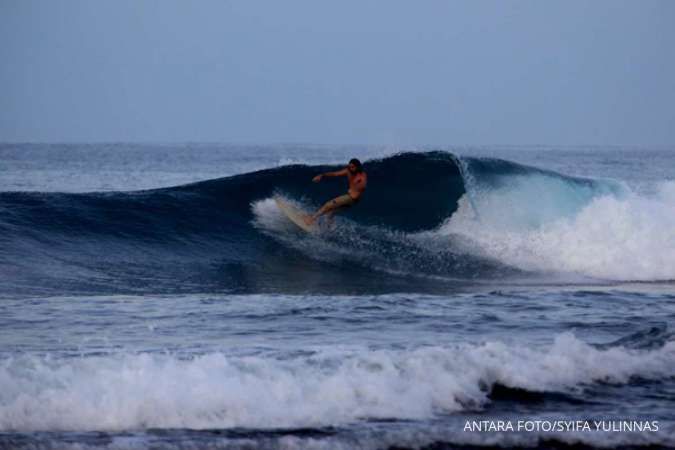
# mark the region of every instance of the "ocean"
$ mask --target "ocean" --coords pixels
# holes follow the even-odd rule
[[[308,145],[146,144],[0,144],[0,449],[284,449],[675,448],[675,147],[397,147]],[[275,207],[275,194],[309,211],[347,190],[344,178],[312,183],[313,175],[342,167],[352,156],[362,159],[370,181],[363,200],[312,235],[299,230]]]

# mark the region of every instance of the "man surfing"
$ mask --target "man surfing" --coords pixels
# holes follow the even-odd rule
[[[305,221],[308,225],[312,225],[318,218],[325,214],[332,218],[334,213],[341,209],[347,208],[358,203],[362,195],[366,188],[367,180],[367,175],[358,159],[355,158],[350,160],[348,166],[341,170],[318,175],[313,178],[313,182],[319,183],[325,177],[332,177],[347,176],[348,180],[348,193],[337,197],[325,203],[316,213],[311,216],[306,217]]]

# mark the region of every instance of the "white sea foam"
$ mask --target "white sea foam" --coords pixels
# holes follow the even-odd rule
[[[251,209],[255,217],[255,225],[260,228],[272,231],[287,231],[292,230],[294,225],[284,217],[284,215],[279,208],[273,198],[265,198],[265,199],[253,202],[251,205]]]
[[[499,191],[494,192],[486,204],[502,206],[498,215],[495,211],[476,213],[467,198],[463,198],[457,212],[439,228],[438,235],[461,235],[474,244],[475,250],[506,263],[526,270],[567,272],[613,280],[632,280],[651,281],[675,279],[675,182],[662,182],[651,196],[629,192],[620,196],[604,195],[593,198],[577,213],[561,217],[533,227],[519,227],[505,226],[510,221],[502,216],[510,214],[502,205],[509,205],[510,197],[500,198],[504,194]],[[530,210],[531,206],[524,205],[523,210]]]
[[[13,357],[0,361],[0,431],[73,430],[111,430],[152,428],[307,427],[349,423],[365,418],[424,419],[439,413],[457,412],[480,407],[489,401],[485,387],[497,383],[534,391],[578,391],[582,385],[596,381],[625,383],[633,376],[654,379],[670,378],[675,368],[675,342],[670,342],[660,349],[645,351],[628,350],[621,347],[599,350],[568,334],[560,334],[550,346],[528,347],[496,341],[477,345],[466,344],[443,347],[426,347],[408,350],[386,350],[318,348],[310,355],[279,358],[268,356],[229,356],[218,352],[187,359],[168,354],[129,354],[63,359],[28,356]]]
[[[296,434],[245,435],[240,437],[206,433],[172,434],[169,438],[160,435],[137,433],[130,435],[105,435],[111,440],[92,444],[82,441],[74,442],[71,436],[59,441],[55,439],[49,440],[34,439],[30,446],[20,448],[42,449],[85,450],[89,449],[132,450],[159,448],[170,450],[200,449],[247,450],[253,449],[266,450],[377,450],[385,448],[402,448],[419,449],[440,447],[471,446],[509,448],[547,448],[556,447],[552,440],[575,446],[594,448],[613,448],[625,446],[660,446],[671,448],[675,443],[674,428],[662,422],[659,432],[639,433],[561,432],[537,432],[508,434],[500,433],[474,433],[461,431],[461,424],[454,426],[447,425],[404,427],[398,429],[366,430],[361,432],[319,436],[304,436]],[[4,446],[0,436],[0,448],[16,448],[13,446]]]

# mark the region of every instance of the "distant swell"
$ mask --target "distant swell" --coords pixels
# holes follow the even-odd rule
[[[615,274],[594,268],[592,260],[585,265],[574,262],[575,255],[587,251],[602,255],[604,242],[575,228],[574,220],[589,228],[602,217],[583,218],[590,208],[612,208],[612,203],[631,198],[618,183],[576,178],[496,159],[460,158],[445,152],[405,153],[366,162],[370,185],[361,203],[340,216],[337,231],[317,237],[307,236],[287,227],[269,202],[276,193],[313,209],[346,189],[344,180],[326,180],[318,184],[310,182],[314,175],[337,167],[292,165],[174,187],[144,191],[71,194],[62,193],[2,192],[0,200],[0,293],[92,292],[193,291],[207,288],[225,291],[301,291],[316,282],[327,292],[409,289],[404,278],[420,276],[446,280],[502,279],[561,266],[567,272],[617,279],[630,279],[630,272],[642,280],[674,279],[675,275],[663,267],[672,262],[664,251],[675,247],[671,226],[675,222],[672,213],[658,213],[659,204],[640,206],[632,219],[642,227],[637,233],[653,229],[663,234],[636,243],[637,249],[628,245],[618,253],[632,254],[665,239],[665,250],[656,249],[639,271],[629,266]],[[575,248],[571,239],[562,250],[554,246],[567,233],[580,235],[584,248]],[[665,190],[659,200],[667,209],[675,197]],[[621,246],[621,236],[609,236],[608,246]],[[562,251],[561,265],[553,253]]]

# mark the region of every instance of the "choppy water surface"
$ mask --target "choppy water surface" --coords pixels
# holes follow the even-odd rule
[[[618,446],[675,446],[675,166],[672,149],[583,148],[493,148],[429,149],[401,152],[396,149],[344,147],[236,147],[221,145],[2,145],[0,153],[0,448],[406,448]],[[346,189],[342,180],[311,184],[313,175],[355,155],[364,159],[370,185],[364,200],[336,220],[336,227],[311,236],[296,230],[275,207],[274,194],[309,209]],[[613,424],[614,430],[492,430],[488,425],[525,422],[595,421]],[[658,430],[632,430],[636,422],[657,424]],[[488,429],[467,431],[466,423],[483,423]]]

